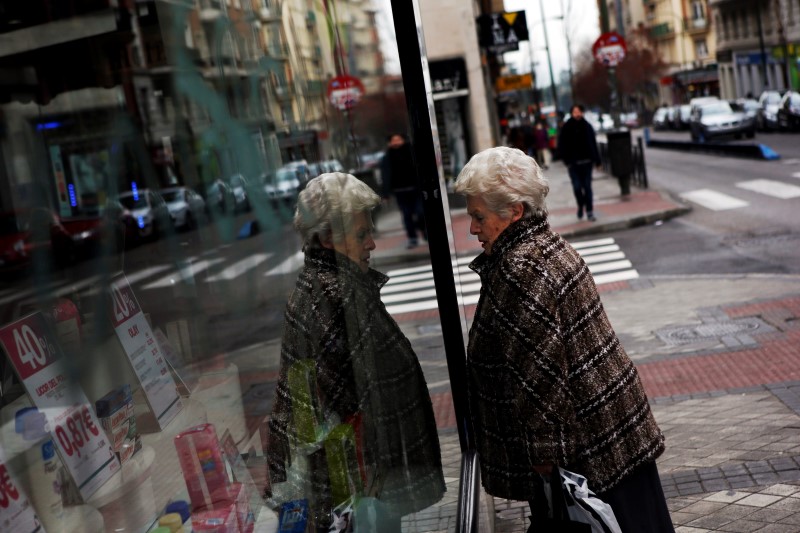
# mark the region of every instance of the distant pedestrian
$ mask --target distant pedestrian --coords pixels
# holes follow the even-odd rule
[[[394,195],[401,213],[404,226],[408,239],[407,249],[418,246],[418,232],[427,240],[427,235],[425,227],[422,202],[420,192],[417,183],[417,177],[411,145],[403,134],[394,134],[389,137],[388,148],[381,162],[381,175],[383,183],[382,190],[384,199],[388,199],[390,195]]]
[[[563,126],[558,141],[559,152],[563,161],[567,166],[577,204],[577,218],[582,219],[585,211],[588,221],[596,221],[593,211],[592,172],[593,165],[599,167],[601,163],[594,129],[583,116],[584,109],[582,105],[574,104],[571,109],[571,119],[566,121]]]
[[[546,170],[549,168],[551,157],[549,145],[549,138],[548,133],[541,122],[537,122],[534,132],[534,144],[536,152],[536,159],[540,166]]]

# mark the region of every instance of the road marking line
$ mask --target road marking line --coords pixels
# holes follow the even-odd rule
[[[800,172],[794,172],[792,175],[793,178],[800,178]]]
[[[214,282],[222,280],[232,280],[239,276],[256,267],[272,255],[268,253],[257,253],[243,259],[226,268],[217,274],[206,279],[206,282]]]
[[[800,163],[800,159],[796,158],[788,158],[790,159],[785,159],[781,162],[786,165],[792,165]]]
[[[135,283],[139,281],[164,271],[172,267],[172,265],[154,265],[156,266],[149,267],[142,270],[136,271],[130,274],[125,274],[126,278],[131,286]]]
[[[583,250],[578,250],[579,254],[583,257],[600,254],[611,252],[616,252],[620,250],[619,246],[615,244],[612,245],[600,246]]]
[[[147,290],[157,288],[162,288],[172,286],[178,283],[185,282],[194,283],[194,277],[201,272],[216,264],[225,261],[221,258],[215,258],[217,259],[202,260],[192,264],[187,265],[168,275],[144,286],[143,289]]]
[[[760,179],[736,183],[737,187],[755,192],[777,198],[786,199],[800,197],[800,187],[774,180]]]
[[[405,291],[431,287],[435,286],[432,273],[430,275],[420,281],[410,281],[402,283],[397,283],[390,285],[387,283],[381,291],[381,294],[390,294]],[[480,277],[474,273],[461,274],[458,279],[461,283],[479,281]]]
[[[590,265],[607,261],[617,260],[625,258],[625,254],[620,251],[618,252],[614,252],[595,255],[584,257],[584,262],[588,265]]]
[[[596,285],[598,285],[620,281],[624,281],[639,278],[639,273],[635,270],[629,270],[625,271],[617,272],[606,274],[601,274],[593,277]]]
[[[698,204],[711,210],[717,211],[733,209],[744,207],[749,205],[749,203],[734,197],[715,191],[708,189],[701,189],[688,192],[679,195],[683,198],[694,203]]]
[[[599,273],[632,268],[632,263],[628,260],[620,260],[622,261],[617,261],[598,264],[589,266],[589,270],[593,275]]]
[[[599,246],[604,246],[614,244],[614,238],[603,238],[595,240],[579,242],[575,243],[570,243],[573,248],[577,250],[581,250],[581,249]]]
[[[283,275],[292,273],[298,270],[304,263],[304,252],[299,251],[288,257],[282,262],[265,273],[264,276]]]

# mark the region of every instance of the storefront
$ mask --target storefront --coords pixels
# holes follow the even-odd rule
[[[298,195],[315,173],[344,170],[321,158],[327,142],[341,161],[359,161],[358,146],[344,126],[355,123],[381,139],[396,110],[360,118],[358,95],[322,111],[307,103],[312,80],[352,74],[345,53],[382,54],[362,42],[379,30],[372,6],[358,3],[363,13],[343,21],[321,4],[257,2],[203,0],[197,3],[97,1],[79,9],[50,2],[51,18],[39,17],[37,5],[15,13],[32,39],[49,35],[50,44],[84,52],[69,59],[77,67],[49,77],[43,64],[32,61],[31,39],[0,43],[0,64],[29,79],[70,79],[70,83],[49,83],[45,100],[0,83],[0,165],[2,211],[20,218],[9,248],[19,259],[12,272],[3,249],[0,312],[0,457],[4,487],[14,488],[14,505],[0,508],[0,521],[14,531],[33,532],[40,523],[47,532],[155,531],[158,525],[176,530],[258,532],[325,530],[353,504],[372,506],[380,521],[404,531],[456,530],[461,451],[474,447],[465,415],[465,326],[474,302],[455,281],[467,257],[479,254],[464,227],[452,228],[444,176],[454,176],[469,157],[464,60],[438,61],[427,68],[413,2],[395,3],[390,17],[397,30],[381,40],[399,60],[418,187],[424,210],[428,253],[412,264],[390,263],[376,250],[373,267],[401,277],[404,267],[428,274],[436,294],[421,307],[397,308],[374,298],[343,303],[336,299],[337,283],[324,287],[325,275],[310,276],[304,262],[334,257],[329,268],[345,277],[352,265],[324,245],[335,230],[308,238],[294,229],[307,212],[294,213]],[[121,227],[138,237],[97,247],[83,256],[60,257],[55,238],[81,239],[88,230],[67,233],[65,220],[78,215],[94,219],[104,240]],[[336,43],[330,47],[288,46],[298,57],[276,57],[257,29],[284,17],[289,41]],[[70,44],[94,33],[118,44],[120,54]],[[278,92],[258,70],[264,64],[292,70]],[[274,129],[276,107],[308,114]],[[130,83],[135,75],[159,77],[158,87]],[[384,319],[388,333],[372,331],[375,316]],[[415,312],[429,318],[424,327],[410,320]],[[261,177],[276,170],[279,180],[264,184]],[[335,337],[326,338],[331,324],[342,326]],[[298,294],[309,288],[305,308]],[[342,34],[357,44],[345,48]],[[46,213],[35,223],[28,213]]]

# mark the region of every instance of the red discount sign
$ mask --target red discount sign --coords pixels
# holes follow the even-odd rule
[[[26,317],[10,326],[0,330],[0,343],[5,346],[12,363],[20,375],[21,379],[26,379],[47,367],[57,359],[56,349],[46,333],[46,325],[41,314],[37,314]]]
[[[611,32],[603,33],[595,42],[592,48],[593,55],[598,62],[607,67],[616,67],[626,56],[627,50],[627,46],[624,38],[616,32]]]
[[[342,111],[351,109],[356,106],[365,93],[365,89],[360,79],[349,75],[342,75],[332,78],[329,82],[327,88],[327,93],[329,100],[333,106]]]

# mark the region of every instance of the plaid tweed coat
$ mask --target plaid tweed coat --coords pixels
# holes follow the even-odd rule
[[[292,399],[287,378],[288,368],[297,361],[310,358],[315,361],[318,401],[324,415],[344,421],[353,415],[361,415],[364,461],[372,481],[378,485],[377,495],[393,515],[404,515],[424,509],[440,499],[444,491],[439,442],[431,400],[420,364],[409,342],[381,302],[379,291],[389,278],[373,269],[364,274],[350,259],[331,250],[308,247],[305,252],[305,264],[299,274],[295,288],[287,304],[281,350],[281,369],[269,425],[268,460],[272,482],[286,481],[295,439],[292,417]],[[311,472],[311,482],[319,485],[312,489],[315,495],[325,494],[327,472]],[[318,526],[329,522],[329,505],[318,505],[311,511]]]
[[[576,251],[559,235],[551,231],[547,220],[535,217],[514,222],[497,237],[491,255],[482,254],[469,265],[481,276],[482,288],[469,338],[468,371],[470,414],[477,441],[483,485],[490,494],[515,500],[534,500],[535,465],[556,464],[585,476],[594,492],[608,491],[637,466],[654,460],[664,451],[664,438],[653,417],[638,374],[611,327],[588,268]]]

